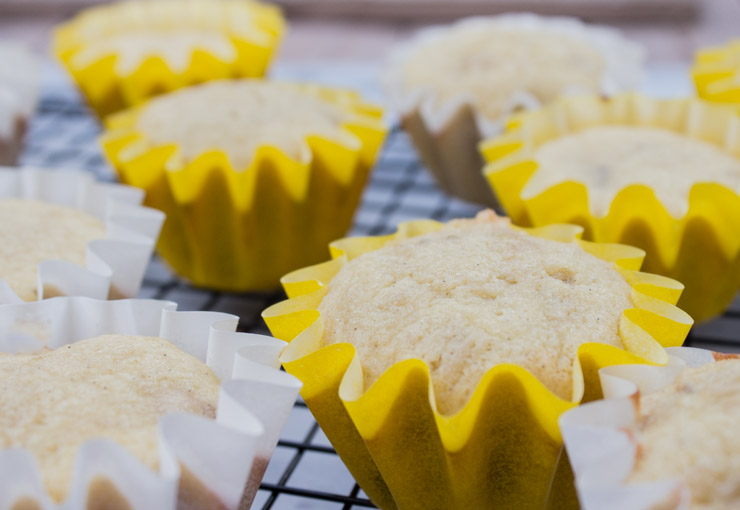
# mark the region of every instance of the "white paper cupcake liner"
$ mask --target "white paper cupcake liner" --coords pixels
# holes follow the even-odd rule
[[[43,299],[44,288],[54,288],[56,292],[66,296],[84,296],[100,299],[133,297],[137,294],[164,220],[164,214],[159,211],[141,206],[144,194],[142,190],[124,185],[96,182],[90,173],[76,171],[53,171],[33,169],[19,169],[0,167],[0,199],[16,198],[33,199],[78,209],[94,216],[104,222],[106,229],[106,238],[91,241],[87,246],[85,267],[61,260],[47,260],[40,263],[38,269],[38,295]],[[23,302],[5,282],[0,279],[0,304]]]
[[[14,164],[20,151],[24,135],[36,105],[40,79],[41,61],[36,55],[21,45],[5,41],[0,42],[0,164]]]
[[[0,510],[13,508],[21,497],[35,501],[44,509],[85,509],[90,482],[102,478],[111,481],[133,510],[168,510],[177,508],[178,488],[183,466],[206,490],[216,508],[236,509],[249,507],[301,386],[297,379],[279,370],[279,354],[286,343],[267,336],[235,332],[238,320],[236,316],[214,312],[176,312],[176,303],[153,300],[130,300],[104,301],[81,297],[60,297],[46,300],[0,307],[0,352],[18,352],[37,348],[41,343],[52,349],[71,343],[104,334],[118,334],[158,336],[204,361],[222,381],[216,420],[185,414],[166,415],[159,422],[160,469],[156,474],[113,441],[102,439],[87,441],[77,453],[72,485],[65,503],[55,505],[44,489],[34,458],[30,452],[17,448],[0,450]]]
[[[671,383],[685,368],[699,366],[715,362],[714,352],[701,349],[683,347],[667,348],[670,362],[664,366],[632,365],[619,365],[600,369],[600,376],[605,400],[589,403],[565,413],[560,417],[560,426],[567,452],[574,472],[579,499],[583,510],[689,510],[691,492],[676,479],[668,479],[653,483],[625,484],[624,480],[633,471],[638,452],[638,439],[635,430],[638,414],[639,396],[657,391]]]
[[[525,89],[514,92],[508,101],[506,110],[500,118],[490,119],[476,111],[472,97],[462,94],[441,103],[432,92],[408,87],[404,84],[403,71],[409,58],[421,48],[457,31],[461,32],[482,27],[511,28],[536,32],[546,31],[561,34],[584,41],[602,54],[605,62],[605,70],[601,80],[601,92],[608,96],[620,91],[636,89],[642,80],[645,53],[642,47],[625,39],[617,30],[601,26],[588,25],[575,18],[561,17],[545,17],[527,13],[515,13],[489,17],[473,17],[460,20],[450,26],[433,27],[421,30],[408,42],[399,46],[390,56],[388,65],[382,79],[392,106],[400,113],[404,125],[411,135],[425,162],[445,190],[464,199],[493,206],[498,205],[481,174],[483,163],[476,145],[484,139],[500,134],[509,114],[520,109],[532,109],[540,106],[539,100]],[[576,87],[565,93],[583,92]]]

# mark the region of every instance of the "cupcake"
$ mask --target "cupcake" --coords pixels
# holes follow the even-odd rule
[[[78,297],[0,307],[0,373],[4,382],[0,393],[2,433],[0,444],[0,502],[4,508],[156,508],[166,510],[195,508],[248,509],[301,384],[292,376],[279,372],[277,357],[283,343],[265,336],[234,333],[237,317],[211,312],[176,313],[174,303],[151,300],[101,301]]]
[[[146,190],[146,203],[167,213],[158,251],[179,275],[200,286],[231,291],[277,288],[281,275],[303,265],[325,259],[327,242],[347,232],[363,186],[384,138],[385,129],[380,121],[381,111],[350,92],[315,86],[247,80],[213,82],[157,98],[142,107],[113,117],[102,140],[103,150],[123,181]]]
[[[21,151],[23,140],[32,116],[36,103],[40,70],[41,65],[38,57],[25,48],[17,44],[4,41],[0,41],[0,165],[14,165]]]
[[[272,58],[284,31],[284,21],[277,7],[250,0],[227,0],[215,2],[207,0],[166,0],[154,2],[137,0],[120,2],[87,9],[57,29],[53,42],[54,51],[79,87],[94,111],[102,117],[119,110],[145,102],[150,97],[195,84],[218,79],[263,76]]]
[[[485,185],[480,173],[483,163],[476,149],[482,139],[499,134],[509,113],[550,103],[563,94],[581,92],[610,94],[619,90],[634,88],[640,80],[643,55],[641,48],[625,40],[615,30],[585,25],[575,18],[541,17],[531,14],[510,14],[496,17],[464,19],[450,26],[426,29],[392,55],[385,79],[391,100],[401,115],[403,127],[409,134],[422,159],[445,191],[466,200],[496,206],[498,202]]]
[[[658,100],[639,95],[620,95],[608,100],[593,96],[567,98],[543,109],[514,117],[506,133],[483,143],[480,148],[488,162],[484,172],[510,217],[519,226],[536,226],[561,222],[575,223],[584,227],[586,240],[626,243],[646,250],[645,270],[679,280],[687,287],[678,305],[698,320],[704,320],[722,312],[737,291],[740,274],[740,232],[734,220],[740,212],[740,118],[729,109],[694,99]]]
[[[724,103],[734,107],[740,110],[740,40],[733,40],[725,45],[700,49],[696,54],[692,68],[692,72],[698,95],[704,99],[715,102]]]
[[[488,211],[471,220],[456,220],[444,225],[430,220],[403,223],[396,234],[384,237],[348,238],[332,244],[333,260],[289,274],[282,281],[290,299],[265,310],[263,316],[274,336],[290,342],[281,355],[284,368],[304,382],[303,398],[356,480],[377,506],[384,509],[435,508],[573,508],[577,505],[569,489],[567,463],[560,461],[562,442],[557,426],[558,415],[582,401],[602,396],[596,373],[601,366],[633,362],[665,363],[664,345],[681,345],[692,319],[673,306],[683,288],[677,282],[638,271],[644,253],[631,247],[588,243],[577,239],[581,229],[567,224],[531,230],[518,229]]]
[[[740,453],[740,442],[736,433],[740,420],[740,357],[697,349],[669,349],[672,359],[667,367],[625,366],[602,369],[602,381],[609,399],[589,404],[562,416],[561,425],[577,478],[582,507],[586,510],[613,508],[654,509],[731,510],[740,506],[740,482],[737,476],[737,458]]]
[[[144,194],[140,191],[126,186],[95,182],[91,174],[69,171],[51,171],[0,168],[0,304],[35,300],[62,295],[80,295],[102,299],[132,297],[137,294],[164,218],[161,212],[139,206]]]

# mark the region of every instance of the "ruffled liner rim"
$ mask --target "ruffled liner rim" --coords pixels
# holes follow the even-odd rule
[[[126,171],[140,164],[165,168],[174,193],[184,203],[193,198],[190,194],[201,187],[198,183],[204,179],[211,168],[222,168],[233,185],[228,188],[236,194],[231,198],[243,209],[248,209],[252,197],[243,190],[254,191],[254,186],[243,185],[258,168],[273,168],[279,173],[284,187],[297,202],[307,195],[313,159],[324,160],[338,159],[340,164],[327,167],[339,183],[346,184],[352,180],[357,159],[369,168],[374,163],[377,147],[385,135],[386,128],[382,121],[383,112],[380,107],[363,101],[355,92],[312,85],[294,84],[299,89],[315,95],[329,103],[339,107],[348,114],[348,119],[339,126],[336,138],[319,135],[307,135],[302,145],[299,158],[293,158],[277,147],[263,144],[257,148],[250,164],[245,169],[238,169],[233,166],[227,153],[222,150],[208,151],[188,162],[182,157],[177,144],[152,145],[144,133],[137,129],[138,118],[147,105],[126,110],[107,119],[107,130],[100,140],[106,154],[115,168],[120,168],[134,179],[144,179],[140,182],[131,182],[138,186],[147,188],[147,176]]]
[[[460,111],[467,107],[473,112],[478,130],[484,138],[497,135],[504,128],[506,116],[520,108],[533,109],[541,105],[538,99],[525,90],[518,91],[510,97],[508,109],[499,119],[491,120],[476,112],[472,96],[461,95],[441,103],[431,93],[420,90],[407,90],[403,78],[404,63],[420,48],[433,42],[442,39],[452,31],[462,31],[487,26],[551,31],[583,40],[599,50],[605,58],[606,68],[601,81],[601,92],[607,96],[619,91],[637,88],[642,78],[645,52],[642,47],[625,39],[617,30],[602,26],[587,25],[576,18],[539,16],[531,13],[513,13],[490,17],[473,17],[461,19],[450,26],[431,27],[420,31],[409,41],[401,45],[390,54],[388,66],[381,79],[396,110],[404,117],[418,110],[427,128],[433,133],[439,133],[450,123]]]
[[[627,350],[596,343],[585,344],[580,347],[573,366],[573,395],[571,401],[563,400],[554,394],[529,372],[515,365],[503,364],[493,367],[483,376],[471,398],[459,412],[448,416],[439,414],[430,376],[429,399],[444,447],[451,452],[461,450],[470,436],[489,384],[493,383],[500,374],[509,373],[518,380],[526,392],[528,401],[542,428],[552,439],[561,440],[556,417],[582,400],[585,390],[582,363],[644,363],[663,364],[668,360],[662,346],[681,345],[693,322],[687,314],[674,306],[684,286],[671,279],[638,271],[645,253],[641,250],[623,245],[585,242],[579,239],[582,229],[573,225],[551,225],[535,229],[523,229],[531,235],[564,242],[576,242],[588,252],[604,260],[612,262],[632,288],[631,297],[636,308],[625,310],[619,326],[619,334]],[[412,359],[397,363],[384,372],[370,388],[364,388],[360,358],[352,344],[345,343],[322,346],[323,324],[318,309],[329,282],[347,261],[361,254],[378,248],[391,240],[418,236],[441,228],[442,224],[430,219],[400,223],[397,233],[386,236],[346,238],[330,244],[333,260],[298,270],[285,276],[281,281],[290,299],[269,307],[262,315],[274,336],[290,342],[281,355],[282,364],[299,363],[308,356],[315,356],[328,361],[342,351],[351,353],[352,360],[340,383],[339,396],[353,416],[353,421],[364,438],[373,438],[380,430],[394,398],[401,390],[393,383],[403,378],[399,375],[418,367],[428,373],[428,366],[422,360]],[[304,398],[310,398],[309,392],[321,390],[306,384],[303,391]]]
[[[89,241],[86,250],[86,264],[84,268],[69,262],[58,260],[46,260],[39,263],[37,293],[40,299],[44,299],[44,288],[52,288],[67,296],[79,295],[100,299],[133,297],[137,294],[164,220],[164,214],[159,211],[141,206],[144,195],[143,191],[124,185],[98,182],[87,172],[68,170],[53,171],[29,168],[20,169],[0,167],[0,199],[14,198],[38,200],[77,209],[96,217],[105,223],[106,238]],[[0,304],[19,303],[24,301],[0,278]]]
[[[108,18],[116,6],[106,5],[102,5],[89,8],[56,29],[54,36],[54,46],[56,55],[74,70],[79,71],[104,60],[118,57],[113,53],[103,54],[96,61],[79,63],[75,63],[75,56],[89,46],[94,44],[96,40],[86,40],[85,25],[93,23],[96,18]],[[248,30],[243,29],[238,31],[225,30],[231,43],[245,43],[266,49],[270,49],[276,46],[284,31],[284,23],[277,9],[269,4],[253,1],[242,3],[255,17]],[[167,70],[174,74],[182,74],[183,70],[179,70],[174,68],[158,54],[151,54],[137,66],[138,70],[154,63],[164,65]],[[190,64],[199,52],[208,54],[210,58],[219,59],[202,48],[195,47],[190,50]],[[145,2],[130,1],[131,6],[137,6],[141,10],[145,11],[151,7]],[[269,23],[265,23],[265,15],[268,11],[273,14],[269,17]],[[224,60],[222,64],[233,63]],[[201,2],[202,5],[208,5],[208,2]],[[145,12],[139,16],[147,17]],[[199,2],[190,2],[194,5]],[[188,64],[185,69],[191,68]]]
[[[639,395],[655,392],[671,383],[686,367],[697,367],[723,359],[739,357],[696,348],[673,347],[666,349],[670,359],[665,366],[626,365],[606,367],[599,370],[605,400],[589,403],[567,412],[560,417],[559,421],[565,444],[576,478],[576,485],[581,503],[585,510],[615,510],[625,508],[637,510],[650,510],[659,507],[666,510],[688,510],[690,503],[690,490],[675,480],[668,479],[650,483],[624,484],[624,479],[633,471],[639,448],[638,436],[634,429],[639,413]]]
[[[699,96],[711,101],[725,103],[735,103],[740,112],[740,38],[721,46],[703,48],[696,53],[691,71]]]
[[[78,450],[72,485],[65,502],[57,507],[46,493],[33,454],[20,448],[0,450],[0,507],[10,507],[22,497],[35,499],[46,508],[84,508],[90,483],[101,476],[110,480],[134,508],[176,509],[177,491],[182,465],[226,508],[237,508],[241,504],[249,506],[301,386],[296,378],[279,370],[278,355],[286,343],[267,336],[235,332],[239,317],[219,312],[177,312],[174,302],[151,300],[102,301],[81,297],[72,297],[0,307],[0,347],[6,352],[38,347],[37,341],[25,335],[23,325],[34,322],[47,333],[46,345],[55,348],[83,339],[111,333],[162,337],[206,363],[222,381],[216,420],[188,414],[172,414],[164,416],[159,423],[160,473],[155,473],[115,442],[101,439],[88,441]]]

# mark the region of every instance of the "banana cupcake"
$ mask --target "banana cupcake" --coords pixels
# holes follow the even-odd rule
[[[450,26],[424,30],[392,56],[385,78],[391,99],[401,116],[404,129],[408,132],[422,159],[445,191],[467,200],[497,206],[497,200],[486,187],[480,173],[483,164],[476,146],[482,139],[499,134],[509,113],[550,103],[563,94],[578,92],[609,94],[636,86],[641,76],[642,49],[625,40],[615,30],[585,25],[575,18],[541,17],[530,14],[511,14],[496,17],[465,19]]]
[[[730,510],[740,506],[740,481],[737,476],[740,443],[735,432],[740,424],[740,361],[737,357],[695,349],[671,349],[671,363],[666,367],[611,367],[602,371],[602,382],[613,388],[614,398],[588,405],[562,417],[563,433],[578,476],[584,510],[613,508],[652,509]],[[613,473],[603,473],[608,461]],[[597,480],[607,482],[598,487]]]
[[[102,141],[105,152],[124,182],[147,190],[146,203],[167,213],[159,251],[177,273],[197,285],[232,291],[276,288],[282,274],[308,263],[315,263],[325,258],[327,242],[347,232],[362,190],[385,134],[379,109],[364,102],[352,92],[316,86],[248,80],[228,80],[206,84],[156,98],[141,108],[112,117]]]
[[[725,104],[740,110],[740,40],[733,40],[724,45],[700,49],[695,55],[692,72],[698,95],[706,100]]]
[[[284,30],[284,21],[277,7],[251,0],[166,0],[154,2],[132,0],[87,9],[57,29],[53,43],[54,52],[65,66],[95,112],[102,117],[119,110],[142,103],[153,96],[191,85],[217,79],[263,76],[275,52]]]
[[[0,41],[0,165],[14,165],[21,151],[24,137],[36,104],[41,63],[37,56],[25,48],[17,44],[6,41]]]
[[[575,508],[575,501],[569,492],[567,464],[559,462],[562,443],[557,426],[558,415],[582,401],[602,396],[596,375],[598,367],[629,362],[666,362],[662,345],[681,345],[692,319],[673,306],[683,288],[677,282],[638,271],[644,253],[628,246],[592,244],[577,239],[581,229],[568,224],[530,230],[517,229],[488,210],[472,220],[456,220],[444,225],[429,220],[403,224],[396,235],[374,238],[348,238],[332,244],[333,261],[294,272],[282,280],[290,299],[262,313],[274,336],[291,342],[281,356],[285,369],[304,381],[303,397],[344,462],[374,503],[383,509],[516,507]]]
[[[156,508],[164,510],[199,508],[227,509],[248,508],[300,387],[298,380],[276,369],[282,342],[267,337],[234,333],[237,317],[211,312],[176,313],[174,303],[149,300],[98,301],[87,298],[62,298],[54,300],[8,306],[0,308],[0,373],[4,382],[0,397],[3,412],[0,439],[0,473],[14,472],[0,480],[0,504],[4,508]],[[44,349],[24,353],[42,342]],[[31,336],[28,323],[38,324]]]
[[[515,116],[506,133],[483,143],[481,149],[488,163],[485,174],[511,219],[521,226],[541,226],[549,223],[566,222],[579,224],[585,228],[585,238],[599,242],[620,242],[638,246],[646,251],[645,270],[680,280],[686,287],[679,305],[697,320],[705,320],[723,311],[737,290],[740,274],[740,230],[735,219],[740,210],[740,117],[730,109],[696,99],[658,100],[639,95],[619,95],[607,100],[593,96],[567,98],[545,108]]]
[[[160,212],[139,206],[143,197],[139,190],[120,185],[96,183],[91,175],[82,172],[0,168],[0,304],[41,299],[61,295],[82,295],[104,299],[110,298],[133,297],[137,293],[164,218]]]

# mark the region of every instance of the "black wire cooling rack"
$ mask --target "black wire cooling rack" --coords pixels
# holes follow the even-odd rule
[[[294,408],[264,478],[253,508],[267,510],[344,510],[374,507],[341,462],[303,402],[298,401]],[[448,197],[439,190],[418,160],[404,134],[396,128],[392,130],[357,211],[352,231],[352,235],[378,235],[392,232],[400,222],[411,219],[430,218],[442,221],[457,217],[470,217],[478,211],[479,207]],[[114,180],[114,175],[100,154],[97,141],[100,130],[98,122],[69,90],[60,94],[47,91],[31,124],[26,148],[21,159],[21,165],[48,168],[85,169],[103,180]],[[282,292],[262,293],[222,293],[195,288],[178,279],[155,255],[144,279],[140,297],[177,301],[180,310],[211,310],[227,312],[240,316],[240,330],[269,335],[260,315],[266,307],[284,298]],[[740,352],[740,300],[736,300],[722,317],[693,329],[686,344],[727,352]]]

